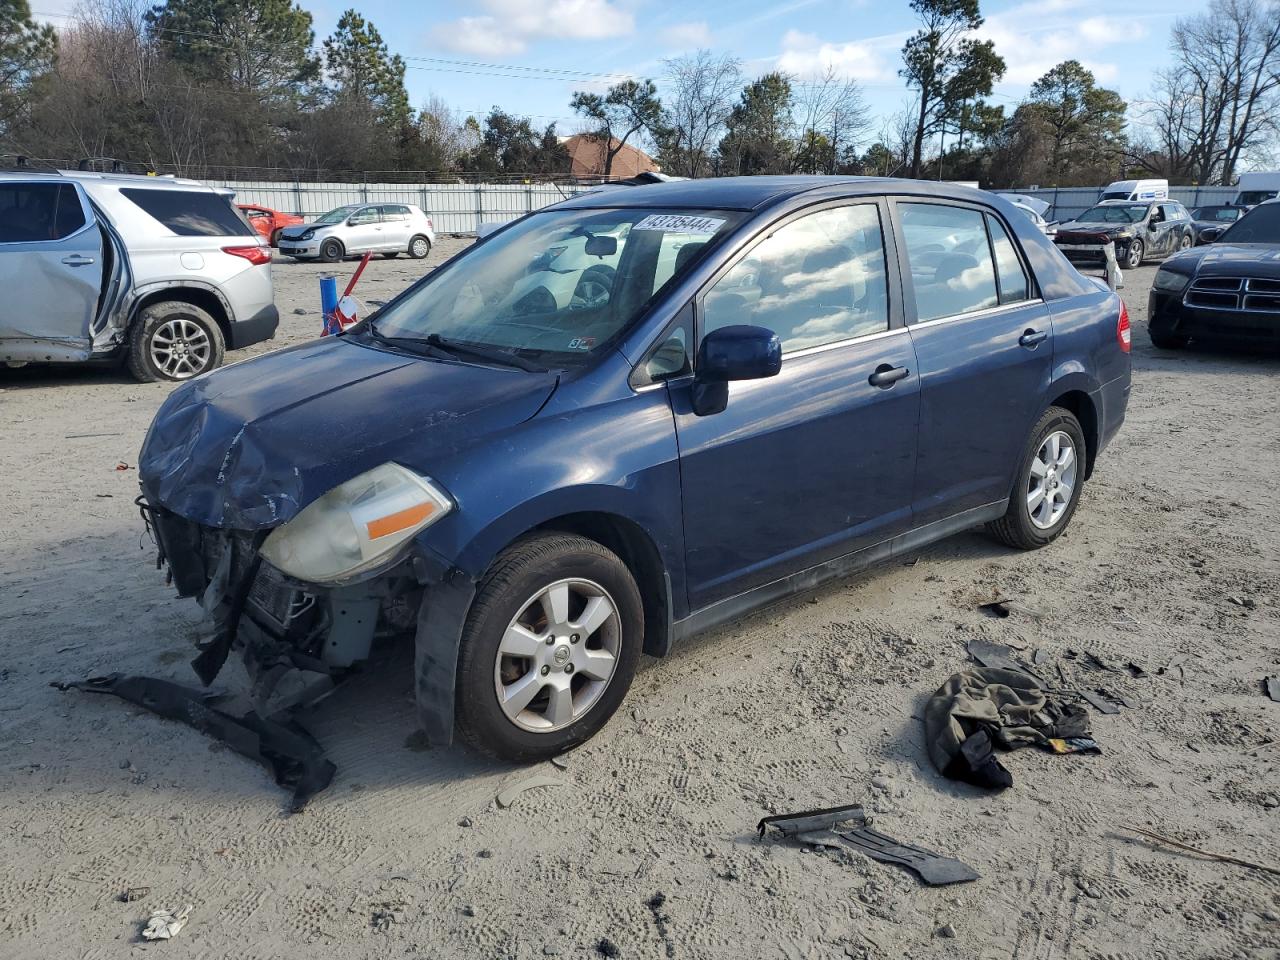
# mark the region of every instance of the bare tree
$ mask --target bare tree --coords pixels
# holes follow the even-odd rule
[[[1176,63],[1159,76],[1152,102],[1142,112],[1147,131],[1139,140],[1145,148],[1134,151],[1133,160],[1144,167],[1201,183],[1232,183],[1242,159],[1265,147],[1280,122],[1280,7],[1272,0],[1212,0],[1208,12],[1176,22],[1170,42]]]
[[[722,136],[742,85],[741,61],[728,55],[715,55],[707,50],[700,50],[695,54],[664,61],[668,74],[668,97],[658,138],[660,147],[659,158],[664,170],[670,174],[691,177],[703,176],[710,172],[715,148]]]
[[[870,125],[866,101],[857,82],[852,79],[840,77],[834,67],[829,65],[821,76],[809,82],[792,82],[797,89],[793,110],[801,149],[797,154],[798,167],[809,173],[834,173],[841,158],[857,148]]]

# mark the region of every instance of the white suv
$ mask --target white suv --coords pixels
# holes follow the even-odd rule
[[[346,205],[330,211],[313,222],[285,228],[281,233],[278,243],[279,252],[300,259],[317,258],[325,262],[335,262],[349,256],[358,256],[370,251],[379,253],[390,259],[402,252],[417,260],[427,257],[436,238],[431,217],[415,205],[390,203]]]
[[[273,337],[278,323],[270,271],[271,250],[231,204],[231,192],[176,178],[66,171],[46,173],[17,171],[0,173],[0,360],[15,365],[31,362],[125,361],[137,380],[186,380],[220,365],[226,348],[238,349]]]

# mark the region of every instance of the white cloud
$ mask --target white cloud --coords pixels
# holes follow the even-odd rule
[[[812,79],[832,70],[840,77],[866,82],[887,82],[895,76],[895,67],[889,63],[888,54],[901,46],[904,37],[898,34],[846,42],[827,42],[812,34],[789,30],[782,38],[782,52],[775,61],[778,70],[806,79]]]
[[[1029,86],[1063,60],[1076,59],[1092,72],[1100,83],[1112,82],[1120,76],[1120,66],[1107,59],[1094,59],[1108,47],[1129,44],[1147,37],[1147,27],[1140,18],[1103,15],[1081,17],[1080,4],[1071,0],[1050,0],[1046,3],[1027,3],[988,17],[978,34],[981,38],[993,41],[997,52],[1006,61],[1006,71],[1002,83],[1015,86]]]
[[[704,21],[678,23],[666,28],[661,33],[662,43],[671,48],[681,50],[690,50],[710,47],[712,41],[711,32],[708,24]]]
[[[464,17],[437,27],[432,31],[432,39],[443,46],[459,52],[496,58],[521,53],[533,40],[548,39],[595,40],[629,35],[635,31],[634,15],[621,4],[605,0],[550,0],[544,3],[531,3],[526,0],[483,0],[479,5],[486,11],[482,15]]]

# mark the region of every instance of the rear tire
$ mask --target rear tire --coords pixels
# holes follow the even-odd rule
[[[142,310],[132,326],[128,342],[127,365],[131,374],[140,382],[187,380],[220,366],[225,354],[224,339],[219,325],[208,312],[197,306],[181,301],[168,301],[150,305]]]
[[[424,259],[429,255],[431,248],[431,242],[426,236],[420,235],[416,235],[409,241],[408,252],[409,256],[414,259]]]
[[[988,525],[989,532],[1008,546],[1023,550],[1037,549],[1050,543],[1064,532],[1076,510],[1083,489],[1087,452],[1083,431],[1076,417],[1064,408],[1050,407],[1041,417],[1031,432],[1018,465],[1017,477],[1005,516]],[[1042,459],[1047,452],[1058,451],[1058,456]],[[1069,463],[1063,452],[1070,448]],[[1059,506],[1058,499],[1065,495],[1065,501]]]
[[[462,633],[456,680],[456,727],[460,738],[481,751],[506,760],[525,762],[549,758],[583,743],[600,730],[619,707],[631,683],[642,647],[644,623],[641,598],[629,570],[615,554],[593,540],[569,534],[548,533],[517,542],[498,556],[482,582]]]
[[[340,261],[345,256],[345,251],[341,242],[335,239],[328,239],[322,243],[319,252],[319,258],[322,262],[331,263]]]

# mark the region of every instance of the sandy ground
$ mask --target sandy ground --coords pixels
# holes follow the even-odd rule
[[[596,955],[604,937],[626,958],[1219,958],[1280,956],[1280,877],[1136,842],[1124,825],[1147,826],[1195,845],[1269,863],[1280,861],[1280,706],[1262,695],[1260,678],[1280,671],[1280,454],[1280,356],[1152,350],[1144,329],[1149,267],[1131,272],[1125,295],[1135,322],[1135,385],[1126,428],[1101,461],[1069,533],[1046,551],[1015,554],[974,533],[761,613],[643,666],[626,705],[604,732],[559,768],[519,769],[484,761],[460,748],[424,752],[414,734],[407,650],[390,650],[307,718],[339,769],[333,786],[296,817],[264,770],[188,729],[111,699],[51,689],[50,681],[121,670],[190,680],[196,604],[171,598],[141,537],[133,465],[147,424],[169,387],[135,384],[118,371],[0,371],[0,464],[6,495],[0,533],[0,957],[119,958],[144,950],[186,957],[526,957]],[[1134,706],[1094,721],[1103,755],[1065,758],[1024,750],[1006,758],[1016,785],[996,796],[939,778],[925,756],[919,715],[928,693],[965,662],[969,638],[1007,642],[1123,694]],[[755,840],[754,823],[767,813],[861,801],[886,833],[962,857],[983,874],[971,885],[930,890],[897,868]],[[275,346],[308,337],[318,328],[316,266],[275,266],[284,325]],[[375,261],[360,295],[382,300],[444,256],[444,242],[427,263]],[[139,945],[139,928],[153,908],[195,905],[188,926],[169,945]],[[1143,665],[1149,677],[1089,673],[1067,650]],[[1005,592],[1043,615],[987,620],[975,606]],[[561,781],[498,809],[496,792],[537,772]],[[118,901],[125,887],[151,888],[138,903]]]

